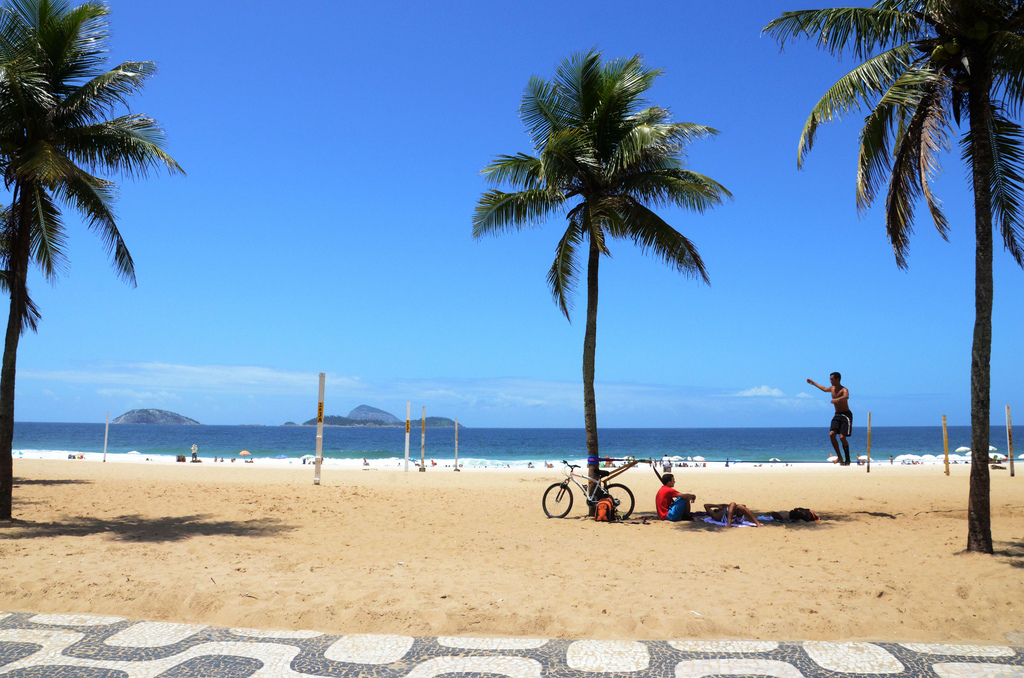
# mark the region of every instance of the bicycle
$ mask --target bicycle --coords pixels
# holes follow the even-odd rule
[[[612,498],[622,519],[628,518],[634,510],[635,500],[630,488],[618,483],[607,483],[613,478],[638,463],[650,463],[650,460],[632,460],[629,464],[609,473],[593,482],[593,478],[573,472],[581,466],[570,464],[564,459],[566,479],[547,488],[543,496],[542,505],[545,514],[550,518],[564,518],[570,511],[574,501],[571,485],[575,485],[582,492],[588,507],[595,506],[599,500],[608,497]],[[583,479],[587,484],[582,484],[577,478]]]

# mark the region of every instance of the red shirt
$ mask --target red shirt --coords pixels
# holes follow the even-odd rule
[[[664,484],[658,491],[656,498],[656,508],[660,520],[665,520],[669,509],[674,502],[674,499],[681,495],[678,491]]]

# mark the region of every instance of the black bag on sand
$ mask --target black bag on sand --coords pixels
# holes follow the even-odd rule
[[[789,511],[789,517],[791,521],[796,522],[800,521],[813,522],[819,521],[820,519],[814,512],[806,508],[795,508]]]

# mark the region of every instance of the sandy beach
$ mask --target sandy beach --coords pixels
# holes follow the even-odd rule
[[[1005,633],[1024,630],[1024,476],[992,471],[992,525],[997,555],[964,554],[969,466],[955,465],[947,478],[941,466],[874,465],[871,471],[814,464],[795,467],[677,469],[677,490],[696,493],[697,503],[739,500],[759,513],[808,506],[824,518],[819,524],[776,524],[757,529],[656,521],[653,498],[660,483],[646,465],[622,475],[638,499],[632,520],[611,526],[586,519],[580,497],[566,520],[546,519],[540,505],[544,488],[562,477],[558,469],[505,472],[471,472],[325,469],[322,486],[312,485],[312,467],[262,468],[258,465],[154,465],[16,459],[15,464],[15,523],[0,526],[0,554],[5,574],[0,584],[0,610],[93,613],[154,620],[331,632],[618,639],[737,638],[785,640],[873,640],[1006,642]]]

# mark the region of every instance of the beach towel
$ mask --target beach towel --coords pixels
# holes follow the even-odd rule
[[[755,525],[746,520],[744,516],[737,516],[734,520],[732,526],[736,527],[737,526],[754,527]],[[705,514],[702,521],[715,525],[724,526],[728,525],[725,520],[719,521],[714,520],[711,516]],[[770,516],[758,516],[758,520],[763,523],[773,521],[773,517],[769,515]]]

